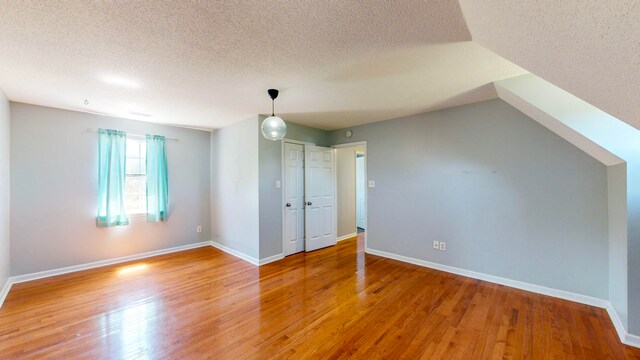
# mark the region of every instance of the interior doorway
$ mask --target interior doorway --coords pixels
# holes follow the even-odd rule
[[[311,251],[336,244],[336,168],[335,149],[317,146],[313,144],[284,139],[282,152],[283,156],[283,252],[285,256],[304,251]]]
[[[357,233],[361,233],[365,231],[366,227],[365,222],[365,167],[364,168],[365,160],[365,156],[364,151],[356,150],[356,163],[355,167],[356,189],[356,221]]]
[[[336,148],[337,196],[337,223],[338,241],[351,239],[359,235],[366,238],[367,221],[366,210],[366,142],[360,142],[333,146]]]

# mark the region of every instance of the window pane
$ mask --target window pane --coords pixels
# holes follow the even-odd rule
[[[140,149],[139,142],[135,140],[131,139],[127,139],[127,143],[126,154],[127,157],[139,157],[140,155]]]
[[[141,171],[138,173],[146,175],[146,161],[143,157],[142,159],[140,159],[139,171]]]
[[[125,207],[127,211],[127,213],[142,212],[142,209],[143,210],[141,205],[142,203],[140,195],[136,194],[125,194]]]
[[[142,196],[142,200],[146,203],[146,180],[146,176],[139,176],[138,178],[140,183],[139,184],[139,194],[143,195]]]
[[[140,160],[137,158],[129,158],[129,156],[126,160],[126,174],[140,174]]]
[[[146,183],[145,178],[140,176],[127,176],[125,183],[125,194],[144,194],[146,191],[145,187]]]
[[[146,174],[146,142],[141,142],[140,147],[140,174]]]

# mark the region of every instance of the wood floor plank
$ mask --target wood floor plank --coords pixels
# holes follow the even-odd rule
[[[622,345],[605,310],[365,254],[361,238],[343,241],[334,247],[306,254],[297,254],[261,267],[256,267],[213,248],[202,248],[14,285],[0,311],[0,359],[214,359],[640,359],[640,350]]]

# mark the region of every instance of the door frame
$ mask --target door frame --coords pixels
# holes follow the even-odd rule
[[[305,146],[306,145],[311,145],[315,146],[316,144],[309,142],[302,141],[284,138],[281,142],[281,215],[282,219],[281,224],[282,237],[281,241],[282,251],[283,256],[284,256],[286,244],[285,207],[286,200],[285,187],[286,186],[285,179],[285,143],[290,143],[297,144]],[[306,238],[306,232],[303,233],[303,242]],[[306,205],[302,208],[306,211]],[[306,223],[305,225],[305,231],[306,231]],[[304,224],[304,218],[303,221]]]
[[[369,232],[370,232],[368,224],[368,165],[367,140],[361,141],[348,143],[344,143],[336,145],[332,145],[331,147],[336,149],[343,148],[358,146],[364,146],[364,180],[365,184],[364,193],[364,222],[365,226],[364,239],[364,244],[365,252],[368,251],[368,241],[367,241]],[[336,209],[336,229],[337,227],[337,207]],[[336,203],[337,201],[337,195],[336,197]],[[336,175],[337,177],[337,170]]]
[[[363,167],[362,171],[366,174],[365,165],[366,159],[366,155],[364,151],[357,151],[355,152],[356,158],[356,180],[357,178],[357,160],[359,155],[363,155],[361,156],[364,157],[363,162]],[[363,218],[365,233],[366,233],[367,224],[366,221],[366,209],[365,211],[366,205],[366,201],[367,200],[363,199],[364,202],[362,211],[365,212],[365,214],[363,214]],[[365,176],[363,180],[364,182],[363,187],[364,185],[364,192],[366,193],[367,184],[366,180],[366,176]],[[356,228],[358,227],[357,224],[357,204],[356,207]],[[357,192],[357,187],[356,189],[356,194]]]

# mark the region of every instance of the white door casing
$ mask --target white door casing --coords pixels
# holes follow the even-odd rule
[[[304,146],[301,144],[289,143],[285,142],[284,147],[284,153],[285,157],[284,166],[284,182],[283,186],[285,207],[284,214],[284,254],[285,256],[300,252],[304,250],[305,220],[304,214],[305,210],[304,193]]]
[[[360,228],[365,229],[365,218],[364,214],[365,200],[365,190],[364,157],[356,153],[356,225]]]
[[[328,148],[311,145],[305,145],[304,153],[305,157],[304,172],[305,176],[305,199],[306,203],[305,216],[305,251],[311,251],[336,244],[336,209],[335,168],[335,149]]]

